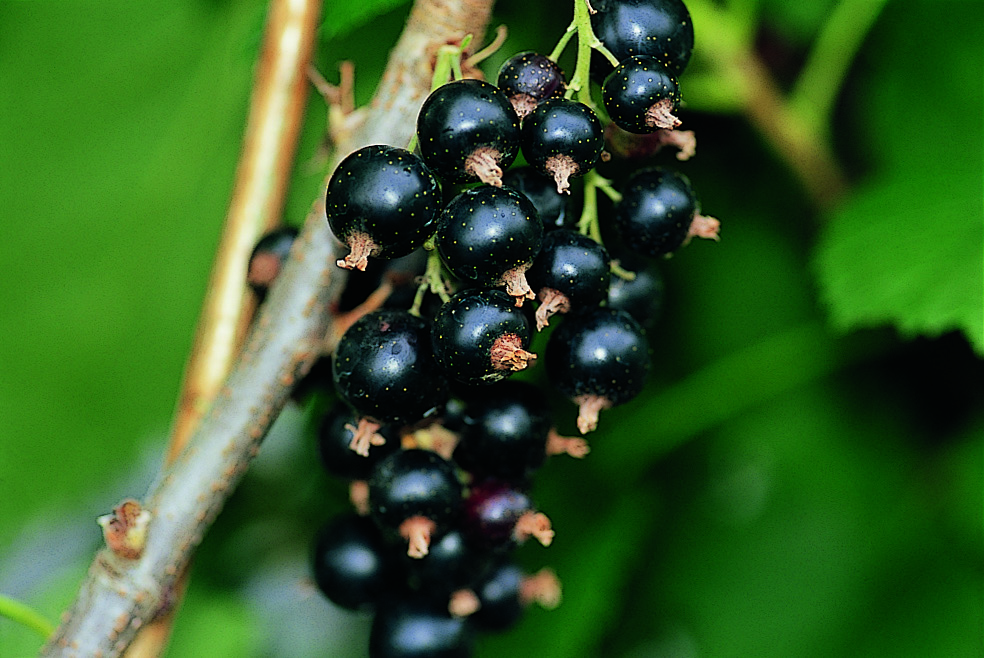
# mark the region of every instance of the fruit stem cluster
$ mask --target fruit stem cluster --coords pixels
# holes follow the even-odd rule
[[[620,61],[612,54],[596,36],[591,25],[590,15],[595,11],[590,6],[587,0],[575,0],[574,18],[549,56],[555,63],[575,33],[578,37],[577,57],[574,75],[569,83],[565,98],[570,99],[577,92],[577,100],[590,107],[594,107],[590,92],[590,71],[591,51],[596,50],[604,56],[616,67]]]
[[[443,45],[438,49],[431,81],[431,92],[437,89],[451,80],[460,80],[464,78],[461,64],[463,54],[473,39],[473,34],[466,34],[458,45],[450,44]],[[418,137],[415,131],[407,147],[408,151],[413,152],[417,145]]]

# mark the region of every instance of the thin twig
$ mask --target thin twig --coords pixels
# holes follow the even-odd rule
[[[146,542],[138,559],[125,559],[104,548],[97,555],[78,596],[51,641],[42,650],[43,656],[117,656],[129,646],[137,630],[153,618],[205,533],[256,454],[261,441],[287,399],[293,382],[307,371],[318,355],[330,321],[329,304],[339,296],[345,280],[331,264],[339,257],[324,217],[323,199],[319,193],[286,265],[271,290],[240,359],[185,449],[173,463],[162,470],[142,505],[151,514]],[[409,139],[415,114],[429,90],[431,55],[442,44],[468,33],[484,33],[493,0],[416,0],[405,30],[395,47],[366,121],[335,151],[335,161],[359,147],[374,143],[403,144]]]

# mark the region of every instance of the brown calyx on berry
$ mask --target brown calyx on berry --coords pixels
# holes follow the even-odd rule
[[[688,244],[693,237],[697,237],[719,241],[719,237],[720,221],[713,217],[696,214],[693,219],[690,225],[687,236],[684,241],[684,245]]]
[[[611,122],[605,129],[605,135],[606,143],[613,153],[620,158],[637,159],[648,158],[667,146],[678,148],[676,158],[681,161],[686,161],[695,155],[696,149],[696,139],[694,131],[686,130],[658,129],[651,133],[645,134],[636,134],[628,132]]]
[[[580,168],[573,158],[565,154],[558,154],[547,159],[544,167],[546,171],[554,180],[556,184],[558,193],[565,194],[570,194],[569,190],[570,186],[569,179],[577,175]]]
[[[350,249],[350,253],[342,259],[336,261],[337,266],[344,269],[357,269],[361,271],[365,271],[368,265],[368,257],[378,252],[378,247],[367,233],[352,233],[347,240],[347,245]]]
[[[541,512],[527,511],[520,516],[516,523],[513,531],[513,535],[516,540],[521,543],[530,537],[535,537],[540,544],[547,548],[552,543],[555,533],[552,528],[552,524],[549,518]]]
[[[535,602],[542,607],[549,610],[555,609],[560,605],[562,598],[562,590],[560,581],[553,570],[548,567],[545,567],[535,574],[524,577],[520,585],[519,595],[521,602],[525,605]]]
[[[353,433],[353,437],[348,447],[358,454],[364,457],[368,457],[370,446],[380,446],[386,444],[386,439],[377,431],[381,428],[381,424],[364,417],[359,419],[358,427],[346,423],[345,428]]]
[[[355,480],[350,483],[349,490],[349,498],[357,514],[361,516],[366,516],[370,513],[369,498],[369,486],[367,481],[363,480]]]
[[[582,395],[573,400],[579,407],[579,412],[577,420],[577,426],[579,431],[583,434],[595,430],[597,426],[599,417],[600,411],[611,407],[610,401],[602,396],[594,395]]]
[[[549,318],[558,313],[564,314],[570,311],[570,300],[561,292],[553,288],[545,287],[541,289],[537,295],[540,304],[535,314],[537,330],[539,331],[549,325]]]
[[[523,341],[517,334],[507,333],[497,338],[494,342],[491,349],[491,362],[495,370],[504,370],[519,371],[525,369],[537,358],[536,354],[529,352],[523,348]]]
[[[501,277],[496,281],[497,285],[504,285],[506,293],[515,299],[515,307],[521,307],[526,299],[534,299],[535,295],[526,278],[525,273],[531,265],[531,263],[524,263],[503,273]]]
[[[475,592],[469,589],[461,589],[452,593],[449,600],[448,609],[449,613],[455,617],[467,617],[478,611],[481,606],[481,602]]]
[[[407,555],[412,558],[422,558],[428,554],[431,537],[436,528],[436,524],[428,518],[421,516],[413,516],[403,521],[399,527],[399,535],[408,541],[408,546]]]
[[[511,96],[509,99],[517,115],[521,120],[532,112],[537,106],[537,100],[529,94],[521,93]]]
[[[277,255],[267,252],[254,254],[249,264],[247,279],[248,283],[257,288],[268,288],[273,282],[281,270],[281,260]]]
[[[417,430],[403,438],[403,448],[419,448],[433,451],[445,459],[450,461],[454,451],[459,441],[458,435],[436,422]]]
[[[646,113],[645,120],[646,125],[650,128],[673,129],[682,124],[681,121],[673,114],[674,104],[671,99],[665,98],[658,101],[649,108]]]
[[[466,158],[464,165],[464,171],[469,175],[477,177],[483,183],[497,187],[502,187],[502,170],[499,165],[502,155],[498,150],[488,146],[483,146],[476,149]]]
[[[133,499],[125,499],[116,506],[111,514],[104,515],[97,518],[97,523],[102,527],[104,538],[108,547],[116,556],[126,559],[136,559],[140,557],[146,544],[147,529],[151,516],[147,510],[142,509],[141,504]]]
[[[590,451],[590,447],[585,439],[580,437],[566,437],[561,435],[552,427],[548,434],[546,446],[546,455],[551,456],[565,454],[575,458],[584,458]]]
[[[676,157],[679,161],[684,161],[688,160],[696,154],[696,137],[694,131],[690,130],[683,130],[661,129],[656,131],[661,146],[672,146],[678,149]]]

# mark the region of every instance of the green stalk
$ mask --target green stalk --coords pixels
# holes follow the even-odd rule
[[[26,604],[6,596],[0,594],[0,617],[5,617],[36,632],[46,641],[55,630],[55,626],[41,614]]]

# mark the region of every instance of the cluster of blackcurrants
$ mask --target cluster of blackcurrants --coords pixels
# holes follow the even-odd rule
[[[339,399],[320,427],[319,444],[325,469],[351,482],[351,498],[357,513],[334,520],[317,537],[314,560],[317,583],[328,598],[346,608],[376,610],[369,651],[374,656],[468,656],[473,629],[501,630],[513,626],[530,600],[556,606],[561,591],[549,570],[529,577],[511,560],[512,549],[532,537],[549,546],[554,529],[528,496],[534,474],[550,454],[586,455],[585,440],[560,436],[554,429],[545,395],[531,383],[504,379],[533,365],[532,327],[542,331],[556,314],[566,316],[550,334],[545,349],[547,379],[579,408],[577,426],[582,435],[596,428],[600,411],[630,400],[642,390],[651,366],[644,327],[653,321],[661,295],[659,276],[648,266],[626,268],[613,261],[588,210],[573,219],[569,207],[571,180],[589,175],[606,154],[606,129],[593,108],[564,96],[567,85],[559,65],[544,55],[528,52],[511,57],[500,70],[496,85],[468,78],[438,86],[421,105],[415,139],[418,152],[387,145],[365,146],[342,160],[327,185],[326,214],[333,233],[350,251],[337,265],[354,271],[346,291],[359,299],[383,282],[387,298],[353,322],[335,346],[331,377]],[[603,106],[612,124],[632,135],[653,135],[662,144],[683,144],[672,136],[680,97],[676,78],[686,65],[694,43],[689,14],[680,0],[595,0],[592,28],[619,64],[598,56],[590,66],[600,78]],[[633,172],[616,193],[603,178],[591,183],[616,200],[610,222],[625,247],[650,259],[670,254],[694,236],[716,237],[717,221],[702,216],[687,178],[666,168],[645,168]],[[255,250],[249,275],[255,286],[270,280],[296,232],[269,235]],[[521,151],[528,166],[509,169]]]

